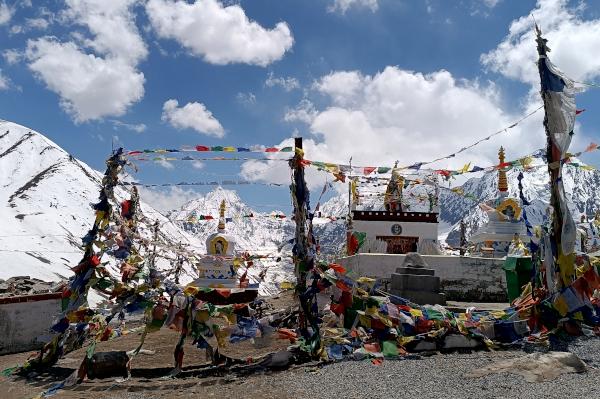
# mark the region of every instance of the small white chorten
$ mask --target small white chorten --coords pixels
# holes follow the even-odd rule
[[[237,271],[233,265],[233,261],[220,260],[216,259],[203,259],[199,268],[199,277],[195,282],[197,286],[215,288],[237,288]],[[226,229],[225,218],[225,200],[223,200],[220,207],[220,215],[217,233],[212,234],[208,237],[206,242],[207,254],[226,257],[230,258],[234,257],[235,251],[236,240],[234,236],[225,233]]]

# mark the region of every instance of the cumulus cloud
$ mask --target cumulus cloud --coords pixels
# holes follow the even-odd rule
[[[329,100],[323,107],[318,108],[306,98],[295,110],[288,110],[284,119],[293,123],[306,123],[312,134],[304,143],[306,158],[312,160],[348,164],[351,156],[353,165],[368,166],[392,166],[397,159],[403,167],[416,162],[424,162],[457,152],[462,148],[490,134],[509,126],[522,117],[522,113],[511,114],[502,110],[499,99],[499,89],[491,82],[458,80],[450,73],[443,70],[429,74],[422,74],[389,66],[373,77],[356,71],[337,71],[323,77],[312,84],[316,94]],[[427,166],[437,169],[462,167],[469,162],[484,167],[497,163],[497,149],[503,145],[509,158],[521,156],[542,146],[545,140],[541,125],[542,112],[506,132],[453,158]],[[286,180],[286,170],[275,168],[260,172],[273,163],[266,164],[246,163],[243,168],[244,177],[279,182]],[[311,169],[307,178],[312,188],[323,183],[327,174]],[[281,144],[293,145],[291,139]]]
[[[116,129],[117,131],[118,127],[123,127],[129,130],[132,130],[138,132],[142,132],[146,130],[147,126],[144,124],[139,124],[137,125],[124,123],[117,120],[111,120],[114,126],[115,131]]]
[[[307,99],[303,99],[295,108],[291,109],[286,109],[284,119],[286,122],[290,122],[299,121],[309,124],[318,116],[318,112],[315,108],[313,103]]]
[[[454,157],[426,166],[434,169],[459,168],[470,162],[481,167],[497,164],[497,149],[503,145],[510,161],[543,147],[546,139],[542,125],[543,111],[539,111],[516,126],[469,150],[456,154],[461,149],[511,125],[540,106],[538,72],[535,64],[536,54],[531,18],[529,14],[512,22],[507,36],[497,48],[481,57],[481,62],[488,70],[528,84],[531,90],[521,103],[521,110],[506,111],[502,106],[500,88],[488,81],[456,79],[451,73],[443,70],[428,74],[408,71],[389,66],[374,76],[365,75],[358,71],[336,71],[316,80],[312,86],[313,92],[294,109],[286,111],[284,120],[294,124],[305,123],[312,134],[303,142],[307,159],[344,164],[353,156],[353,165],[370,166],[392,166],[397,159],[401,166],[426,161],[456,153]],[[581,11],[586,4],[581,3],[573,8],[567,8],[567,0],[538,0],[534,14],[549,41],[551,60],[573,78],[580,81],[600,76],[600,51],[596,45],[600,40],[600,19],[583,21]],[[274,160],[266,164],[246,163],[243,168],[246,177],[253,180],[286,181],[285,171],[280,168],[264,169],[274,165]],[[591,141],[578,124],[571,148],[575,151],[584,150]],[[323,183],[326,174],[314,172],[314,168],[309,168],[307,178],[312,188]],[[322,101],[323,95],[327,101],[321,107]],[[293,145],[291,139],[284,144]]]
[[[184,107],[178,108],[178,101],[174,99],[170,99],[163,104],[163,111],[161,119],[165,122],[169,122],[170,125],[178,129],[192,128],[201,133],[208,135],[219,137],[224,137],[225,131],[219,122],[205,106],[204,104],[196,102],[192,103],[187,103]]]
[[[4,76],[3,77],[2,70],[1,68],[0,71],[0,90],[6,90],[9,88],[10,80]]]
[[[11,49],[7,49],[2,52],[2,54],[6,61],[9,65],[16,64],[21,59],[22,55],[19,51]]]
[[[504,0],[484,0],[485,5],[490,8],[494,8],[497,4],[503,1]]]
[[[147,188],[142,186],[138,186],[138,190],[143,201],[158,210],[164,212],[180,208],[184,204],[193,199],[201,197],[201,195],[192,189],[185,190],[179,187],[173,186],[166,189],[160,188]]]
[[[354,5],[358,5],[367,7],[371,8],[372,12],[376,12],[378,8],[378,0],[334,0],[334,4],[327,8],[329,12],[334,12],[339,10],[342,14],[346,12],[350,7]]]
[[[60,42],[57,38],[48,36],[33,40],[28,40],[25,56],[29,62],[29,67],[48,88],[61,96],[60,106],[72,116],[76,123],[102,118],[106,116],[122,116],[129,107],[143,97],[145,79],[143,74],[137,70],[137,65],[147,56],[148,50],[136,27],[132,10],[137,0],[110,1],[100,0],[66,0],[67,8],[61,12],[60,18],[63,23],[71,23],[87,27],[93,38],[87,38],[78,32],[74,32],[75,41]],[[88,53],[86,49],[91,49],[93,53]]]
[[[272,71],[268,76],[268,78],[265,83],[268,87],[272,87],[278,85],[282,87],[286,91],[290,91],[297,88],[300,88],[300,82],[295,78],[282,78],[284,77],[275,78]]]
[[[246,94],[239,92],[237,96],[237,100],[243,104],[248,106],[255,105],[257,100],[256,101],[256,96],[250,92]]]
[[[3,25],[8,23],[12,17],[14,13],[14,9],[8,6],[6,2],[4,0],[0,5],[0,25]]]
[[[548,45],[552,50],[549,55],[553,63],[557,65],[570,77],[579,81],[590,79],[600,75],[600,49],[597,45],[600,41],[600,19],[582,20],[581,12],[585,7],[585,3],[581,2],[575,7],[568,7],[568,0],[538,0],[536,7],[532,12],[536,20],[543,31],[543,36],[549,40]],[[535,93],[539,90],[539,75],[535,64],[537,57],[533,27],[534,22],[529,14],[511,22],[509,29],[509,33],[495,49],[481,56],[481,62],[488,70],[531,85]]]
[[[26,21],[26,26],[30,28],[35,28],[45,30],[51,23],[51,22],[43,18],[39,18],[31,19],[27,18]]]
[[[179,0],[149,0],[145,7],[153,28],[161,38],[176,40],[179,44],[189,50],[194,56],[201,57],[207,62],[214,64],[221,65],[232,63],[244,63],[254,65],[265,66],[282,58],[292,47],[294,40],[289,26],[284,22],[277,23],[273,29],[266,29],[256,22],[249,19],[240,5],[236,4],[225,6],[217,0],[197,0],[192,3]]]

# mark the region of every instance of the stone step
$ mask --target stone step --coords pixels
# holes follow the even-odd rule
[[[436,293],[441,291],[441,283],[439,277],[423,275],[397,274],[395,272],[391,277],[392,282],[391,287],[392,289],[403,290],[414,290],[431,292]]]
[[[418,275],[434,276],[436,270],[424,268],[408,267],[398,267],[395,272],[395,273],[399,274]]]
[[[421,305],[427,305],[425,304],[434,305],[438,304],[445,305],[446,303],[446,297],[444,293],[437,293],[424,291],[414,290],[404,290],[392,289],[388,292],[391,294],[408,300],[411,302]],[[391,299],[392,303],[395,303],[394,299]],[[403,303],[398,303],[396,304],[400,305]]]

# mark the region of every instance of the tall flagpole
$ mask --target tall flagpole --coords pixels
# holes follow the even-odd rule
[[[545,260],[547,273],[553,274],[554,270],[555,256],[560,276],[557,286],[559,290],[571,284],[574,271],[574,262],[573,253],[576,234],[575,225],[567,204],[562,178],[562,159],[565,155],[571,142],[576,111],[574,97],[574,82],[548,60],[547,54],[550,50],[546,45],[547,40],[541,36],[541,31],[536,24],[536,39],[539,58],[538,67],[541,83],[541,89],[540,93],[544,104],[545,115],[543,123],[547,138],[546,145],[546,153],[550,183],[550,205],[554,211],[550,234],[550,239],[553,245],[552,251],[546,251],[547,255],[554,254]],[[553,287],[547,288],[552,293]]]

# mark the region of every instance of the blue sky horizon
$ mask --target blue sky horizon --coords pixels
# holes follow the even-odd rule
[[[308,159],[330,162],[378,166],[428,161],[454,152],[515,122],[540,106],[532,14],[549,40],[550,59],[575,81],[597,83],[600,71],[600,3],[562,0],[464,0],[453,2],[438,0],[263,0],[259,1],[177,0],[0,0],[0,117],[38,131],[95,169],[102,170],[112,142],[129,150],[178,148],[182,145],[231,146],[286,146],[297,136],[303,136]],[[249,206],[289,204],[289,172],[284,163],[204,161],[187,164],[141,164],[136,179],[147,184],[232,180],[284,183],[283,188],[264,186],[234,187]],[[458,168],[469,162],[485,167],[494,164],[501,144],[511,159],[534,151],[545,144],[540,111],[517,126],[451,159],[431,165],[435,168]],[[587,109],[578,118],[572,147],[573,153],[600,139],[598,109],[600,89],[591,88],[576,97],[578,109]],[[212,188],[145,189],[141,197],[161,210],[169,210]],[[318,196],[328,176],[311,168],[307,174],[313,196]],[[582,156],[582,161],[595,166],[600,160],[595,151]],[[290,207],[257,208],[290,212]]]

